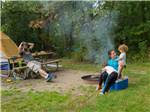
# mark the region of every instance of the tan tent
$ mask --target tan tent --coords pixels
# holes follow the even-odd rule
[[[5,58],[9,58],[13,56],[18,56],[19,52],[18,54],[18,48],[16,44],[15,44],[13,40],[12,40],[5,34],[1,32],[0,33],[0,49],[1,57]]]

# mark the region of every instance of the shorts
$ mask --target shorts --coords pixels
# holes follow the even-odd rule
[[[33,71],[36,73],[38,73],[41,68],[41,63],[37,61],[31,61],[29,62],[28,62],[27,66]]]
[[[125,65],[127,64],[123,61],[119,61],[119,65],[127,66]]]

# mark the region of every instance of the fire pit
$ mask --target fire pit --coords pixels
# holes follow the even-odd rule
[[[82,79],[86,82],[92,84],[90,83],[94,84],[97,84],[99,79],[99,75],[84,75],[86,76],[82,76],[81,79]]]

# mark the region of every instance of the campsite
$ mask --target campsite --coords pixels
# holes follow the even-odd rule
[[[100,0],[88,1],[11,1],[3,0],[1,3],[1,17],[0,46],[0,70],[1,86],[0,90],[1,100],[1,111],[4,112],[149,112],[150,110],[150,12],[150,1],[102,1]]]

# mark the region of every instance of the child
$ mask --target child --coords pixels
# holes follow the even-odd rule
[[[117,80],[118,74],[117,72],[113,67],[109,66],[105,66],[102,70],[103,72],[107,72],[108,75],[103,88],[101,93],[100,94],[102,95],[106,93],[104,92],[108,92],[110,88],[115,82]]]
[[[124,44],[123,44],[119,46],[118,49],[121,54],[120,55],[118,59],[117,60],[119,65],[118,70],[118,77],[119,79],[122,78],[122,74],[121,74],[124,67],[126,67],[126,53],[128,50],[128,46]]]

